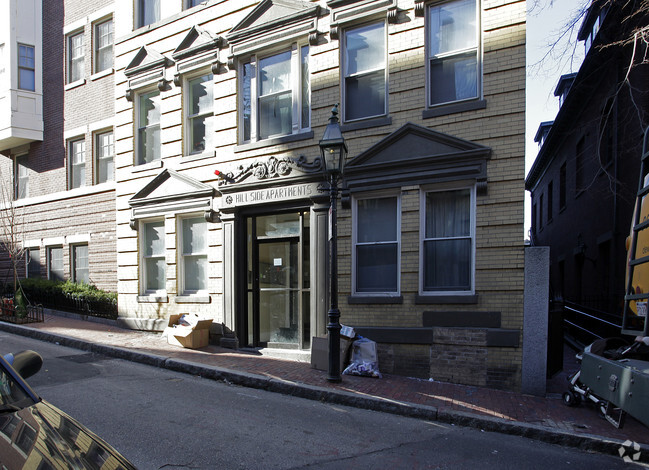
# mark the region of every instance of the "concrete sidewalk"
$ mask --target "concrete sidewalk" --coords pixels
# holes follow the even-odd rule
[[[211,345],[199,350],[189,350],[170,345],[159,334],[123,329],[110,322],[102,323],[46,314],[44,322],[21,325],[0,322],[0,330],[93,352],[222,381],[311,399],[403,415],[521,436],[618,456],[621,444],[628,440],[641,444],[641,461],[649,463],[649,429],[628,415],[623,429],[617,429],[597,414],[594,406],[586,405],[570,408],[562,403],[560,393],[568,388],[555,381],[549,384],[549,395],[544,398],[503,391],[389,375],[377,379],[344,375],[342,383],[333,385],[326,380],[326,372],[313,369],[309,363],[270,358],[250,352],[230,350]]]

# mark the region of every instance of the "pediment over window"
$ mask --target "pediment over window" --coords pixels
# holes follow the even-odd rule
[[[328,0],[327,7],[331,9],[330,34],[331,39],[338,39],[340,34],[340,29],[351,23],[382,17],[387,19],[389,23],[396,23],[398,18],[398,10],[396,0]]]
[[[177,74],[181,74],[200,67],[211,66],[213,73],[218,73],[219,69],[218,53],[220,48],[224,47],[225,43],[224,38],[208,31],[199,26],[193,26],[177,48],[172,52],[172,57],[177,65]]]
[[[212,216],[212,200],[216,191],[213,187],[186,175],[181,174],[169,169],[166,169],[148,183],[129,200],[129,205],[132,211],[131,226],[135,226],[135,220],[142,218],[182,212],[203,212],[209,221]]]
[[[486,164],[491,154],[491,148],[410,123],[407,123],[347,163],[345,167],[345,180],[350,191],[373,188],[401,186],[407,184],[423,184],[464,179],[470,179],[480,182],[485,182],[487,177]]]
[[[161,91],[166,89],[167,83],[165,79],[165,69],[173,64],[173,61],[162,54],[150,48],[143,46],[138,51],[126,68],[124,72],[128,80],[128,88],[126,94],[127,100],[132,101],[133,97],[133,90],[151,85],[156,84]]]
[[[264,0],[238,24],[233,28],[227,36],[227,40],[231,47],[231,52],[234,57],[243,54],[279,43],[289,41],[301,36],[308,35],[311,43],[317,39],[317,21],[323,10],[319,5],[299,0]]]

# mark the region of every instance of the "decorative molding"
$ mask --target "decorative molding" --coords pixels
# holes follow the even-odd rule
[[[277,158],[273,156],[264,161],[255,161],[246,166],[241,165],[237,168],[237,172],[224,174],[222,178],[219,182],[219,186],[224,186],[230,184],[239,184],[252,178],[258,181],[282,177],[289,175],[296,169],[302,169],[303,172],[308,173],[315,172],[314,168],[317,167],[321,172],[320,158],[315,159],[319,162],[315,166],[306,162],[306,157],[301,156],[296,160],[290,157]]]
[[[415,6],[414,10],[415,14],[415,17],[424,17],[425,7],[425,1],[423,0],[415,0]]]
[[[329,35],[332,40],[338,40],[339,38],[340,33],[340,29],[339,25],[335,24],[331,24],[330,27],[330,31]]]
[[[128,88],[125,93],[124,97],[125,97],[127,101],[132,102],[134,98],[134,92],[132,89]]]

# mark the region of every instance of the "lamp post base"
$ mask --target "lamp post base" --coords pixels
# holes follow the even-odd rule
[[[329,360],[328,375],[327,380],[330,382],[337,383],[342,382],[340,366],[340,334],[341,326],[339,322],[340,312],[337,308],[331,308],[328,313],[328,318],[329,322],[327,326],[328,334],[329,356]]]

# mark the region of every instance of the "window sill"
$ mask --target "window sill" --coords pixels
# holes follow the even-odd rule
[[[186,295],[178,295],[174,298],[174,302],[178,304],[197,303],[203,303],[207,304],[211,302],[211,297],[208,295],[197,295],[190,294]]]
[[[137,296],[137,302],[140,303],[168,303],[169,301],[168,297],[167,295],[163,295],[149,294],[151,295],[144,294],[146,295],[141,295]]]
[[[313,131],[304,132],[278,137],[266,139],[255,142],[248,143],[237,145],[234,150],[235,153],[251,150],[262,148],[270,146],[283,144],[298,141],[305,140],[313,138],[314,134]]]
[[[443,304],[478,304],[478,294],[470,295],[457,295],[416,295],[415,304],[420,305]]]
[[[341,132],[345,132],[359,130],[376,127],[391,125],[392,121],[391,116],[385,116],[387,117],[372,118],[360,121],[356,121],[347,123],[341,125]]]
[[[484,100],[474,100],[465,102],[448,104],[426,109],[422,113],[422,118],[424,119],[437,117],[452,114],[482,109],[486,109],[487,101],[483,99]]]
[[[389,304],[403,304],[403,296],[399,295],[379,295],[375,296],[359,295],[354,295],[352,296],[348,296],[348,304],[380,304],[384,305]]]
[[[138,164],[133,166],[132,171],[133,173],[138,172],[144,171],[152,169],[162,168],[163,167],[163,163],[161,159],[160,160],[156,160],[152,162],[142,164]]]
[[[74,88],[84,85],[86,82],[85,78],[67,84],[64,86],[64,90],[67,91]]]
[[[214,151],[207,151],[209,152],[204,152],[200,153],[183,155],[181,159],[181,164],[209,158],[212,158],[216,156],[216,152]]]
[[[112,67],[98,72],[90,76],[90,80],[93,81],[102,78],[106,76],[111,75],[114,73],[114,69]]]

